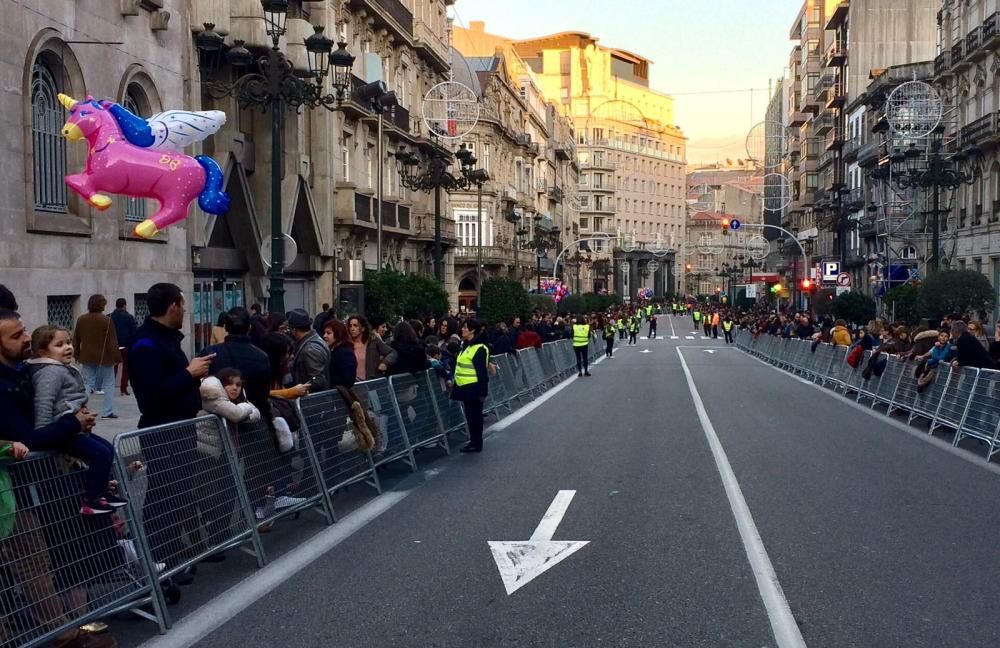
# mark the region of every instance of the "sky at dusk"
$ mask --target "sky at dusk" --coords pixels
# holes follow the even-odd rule
[[[585,31],[598,38],[603,45],[629,50],[652,60],[650,87],[674,96],[677,121],[688,137],[688,159],[692,164],[746,156],[744,139],[753,125],[763,120],[771,83],[785,73],[792,44],[787,35],[801,5],[801,0],[623,0],[614,3],[591,0],[457,0],[453,10],[457,25],[467,27],[472,20],[486,21],[486,31],[517,39],[533,37],[561,31]]]

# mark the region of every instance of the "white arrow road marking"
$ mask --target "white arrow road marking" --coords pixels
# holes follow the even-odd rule
[[[648,348],[643,350],[639,353],[646,354],[651,353],[651,352]]]
[[[705,349],[707,350],[704,350],[705,353],[713,354],[717,351],[713,350]]]
[[[532,580],[588,544],[590,541],[553,541],[552,538],[576,492],[575,490],[561,490],[557,494],[532,535],[528,541],[488,541],[489,545],[507,593],[511,595]]]

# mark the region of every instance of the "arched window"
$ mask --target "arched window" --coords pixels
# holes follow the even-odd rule
[[[137,116],[149,117],[151,113],[149,102],[142,87],[135,83],[130,83],[123,98],[122,106]],[[143,222],[147,216],[147,201],[141,198],[124,196],[124,218],[126,222]]]
[[[907,246],[902,248],[900,252],[900,258],[904,260],[913,260],[917,259],[917,251],[915,247],[911,246]]]
[[[67,213],[67,194],[64,179],[66,172],[66,141],[61,132],[66,115],[57,97],[60,90],[56,74],[45,63],[36,60],[32,67],[31,96],[31,123],[33,154],[34,198],[35,210],[59,213]]]

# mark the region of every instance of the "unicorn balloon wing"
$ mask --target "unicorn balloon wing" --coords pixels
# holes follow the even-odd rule
[[[201,111],[170,110],[158,113],[147,119],[153,141],[148,148],[179,152],[191,145],[203,140],[219,131],[226,121],[226,113],[217,110]]]

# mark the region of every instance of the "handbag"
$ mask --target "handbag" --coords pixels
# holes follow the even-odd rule
[[[852,368],[856,369],[860,364],[863,357],[863,349],[859,344],[850,349],[847,356],[847,362]]]

